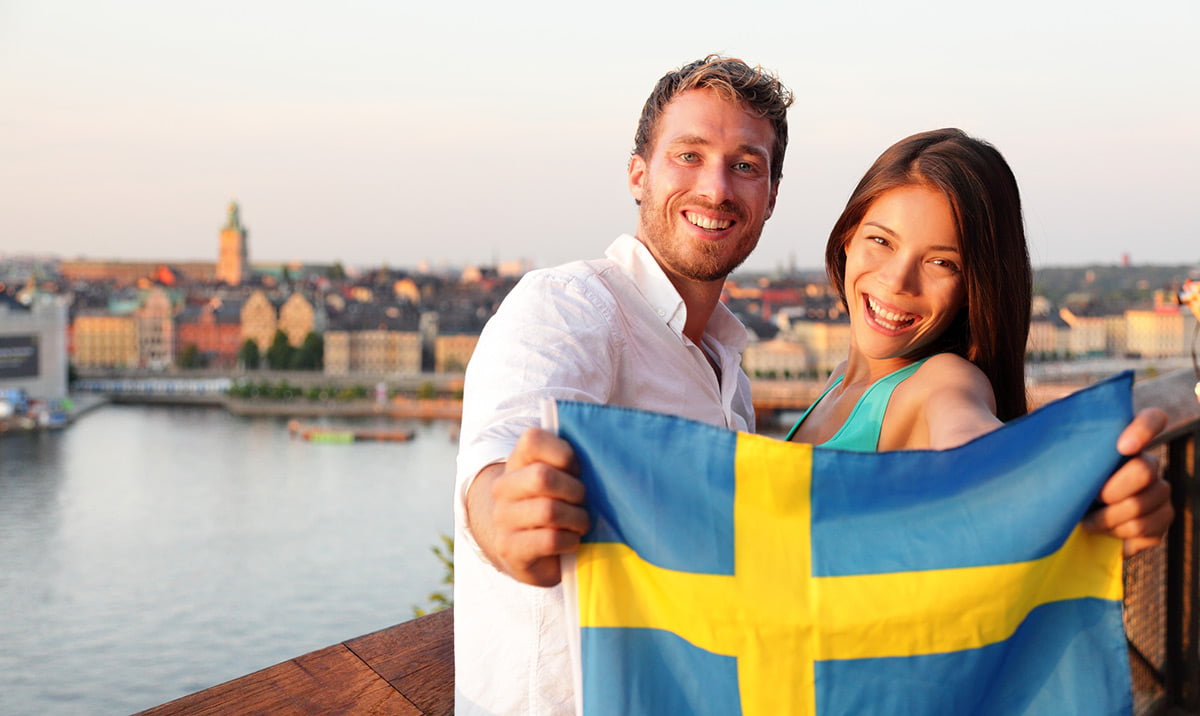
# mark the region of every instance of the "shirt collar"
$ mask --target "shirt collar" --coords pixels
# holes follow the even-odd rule
[[[623,234],[614,241],[606,252],[606,257],[613,261],[625,271],[634,282],[647,301],[663,321],[677,333],[682,334],[686,321],[686,306],[673,285],[647,247],[632,235]]]
[[[633,235],[623,234],[612,243],[606,252],[606,257],[615,263],[630,276],[648,302],[669,327],[681,336],[686,322],[686,306],[675,288],[647,247]],[[745,328],[723,303],[718,303],[706,327],[705,333],[718,341],[740,352],[746,347],[748,339]]]

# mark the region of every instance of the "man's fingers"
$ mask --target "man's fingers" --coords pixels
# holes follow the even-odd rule
[[[536,497],[511,501],[498,498],[496,500],[497,509],[496,522],[503,530],[510,532],[521,532],[547,529],[553,531],[563,530],[581,535],[587,532],[589,525],[586,510],[580,506],[558,499],[546,497]]]
[[[1139,412],[1134,419],[1123,431],[1117,440],[1117,450],[1124,455],[1131,456],[1140,452],[1165,429],[1168,421],[1167,414],[1159,408],[1148,408]]]
[[[508,460],[510,470],[516,470],[535,463],[541,463],[572,474],[578,474],[578,468],[573,449],[568,443],[552,433],[541,429],[533,428],[527,430],[521,435]]]
[[[577,550],[581,535],[572,531],[544,528],[513,531],[504,542],[504,549],[500,557],[504,570],[519,581],[531,585],[547,587],[557,585],[561,580],[561,570],[559,556]]]
[[[513,502],[542,498],[562,501],[577,505],[582,504],[585,496],[585,490],[582,482],[572,475],[541,462],[536,462],[516,470],[509,469],[495,480],[492,486],[493,499],[498,503]]]

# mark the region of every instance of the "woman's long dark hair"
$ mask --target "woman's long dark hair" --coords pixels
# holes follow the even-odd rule
[[[944,334],[917,359],[938,352],[953,352],[976,364],[989,379],[995,394],[998,418],[1005,422],[1028,412],[1024,370],[1024,357],[1029,332],[1032,276],[1016,179],[1006,161],[994,147],[957,129],[942,129],[913,135],[895,144],[880,155],[857,186],[830,235],[825,252],[828,276],[845,304],[845,246],[873,202],[888,190],[915,185],[927,186],[943,192],[951,205],[958,233],[966,298],[964,306]]]

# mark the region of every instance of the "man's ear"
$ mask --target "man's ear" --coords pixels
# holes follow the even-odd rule
[[[770,191],[769,201],[765,215],[764,221],[772,217],[775,206],[780,182],[776,181],[772,183]]]
[[[640,205],[645,191],[645,186],[644,181],[647,169],[645,158],[635,153],[630,159],[628,171],[628,182],[629,190],[636,202]]]

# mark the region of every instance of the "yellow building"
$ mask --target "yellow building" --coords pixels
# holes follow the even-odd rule
[[[385,330],[359,330],[355,331],[326,331],[324,338],[324,371],[330,375],[345,375],[355,373],[389,374],[398,373],[414,374],[420,372],[421,354],[420,335],[416,332],[409,332]]]
[[[219,253],[215,276],[217,280],[232,285],[239,285],[247,277],[248,261],[247,231],[241,223],[239,206],[235,201],[229,204],[227,220],[219,235]]]
[[[293,293],[280,308],[277,328],[284,331],[288,338],[289,344],[294,347],[301,346],[306,336],[315,330],[314,313],[313,305],[300,293]]]
[[[792,320],[787,329],[788,337],[794,342],[804,347],[807,353],[808,371],[815,371],[818,376],[827,376],[845,359],[849,352],[850,334],[850,324],[846,322],[834,322],[802,320]]]
[[[1149,310],[1129,310],[1125,311],[1126,335],[1126,352],[1148,358],[1180,357],[1187,354],[1186,342],[1186,315],[1178,305],[1163,305]]]
[[[248,339],[255,341],[260,351],[265,352],[270,346],[278,326],[277,316],[275,307],[262,290],[255,290],[243,304],[241,313],[242,335],[242,342]]]
[[[1064,355],[1069,344],[1068,326],[1060,320],[1056,320],[1051,316],[1031,320],[1025,355],[1041,358]]]
[[[797,377],[807,375],[810,370],[810,354],[803,344],[783,338],[775,339],[749,344],[743,353],[742,362],[743,370],[752,378],[774,378]]]
[[[479,334],[439,334],[436,338],[434,344],[434,355],[435,371],[439,373],[460,373],[464,371],[479,339]]]
[[[139,350],[136,318],[131,315],[115,315],[97,312],[77,315],[72,323],[73,348],[72,361],[79,368],[102,367],[132,368],[139,365]]]

